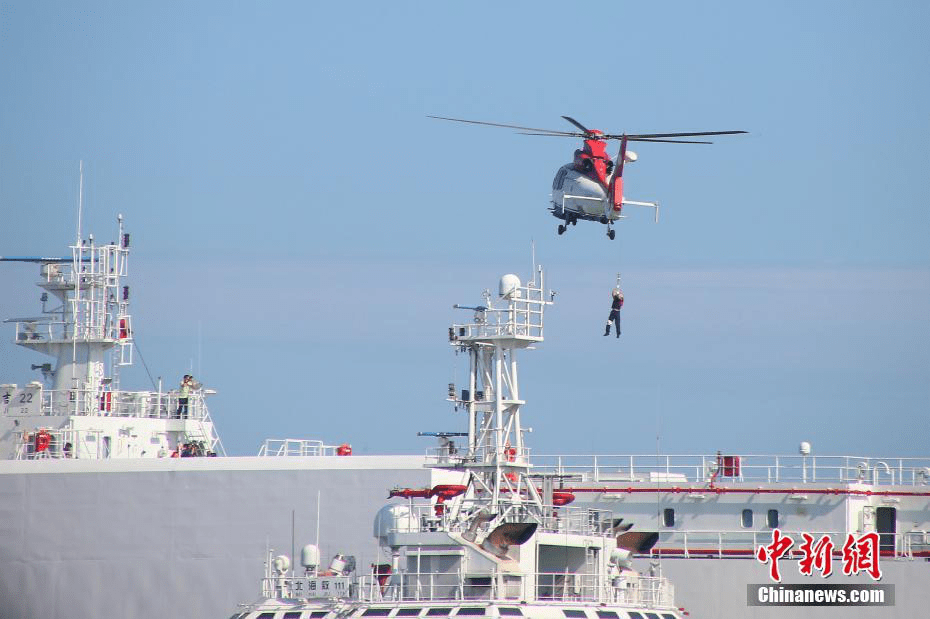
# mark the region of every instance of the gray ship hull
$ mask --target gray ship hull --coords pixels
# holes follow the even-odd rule
[[[440,472],[423,468],[424,458],[396,456],[355,456],[347,458],[199,458],[118,462],[70,461],[3,462],[0,466],[0,619],[43,617],[153,619],[169,616],[226,617],[244,600],[257,599],[263,560],[268,546],[285,555],[316,539],[318,492],[320,500],[319,540],[324,560],[338,552],[355,555],[363,572],[376,551],[371,532],[373,514],[384,504],[390,487],[423,487],[444,481]],[[747,607],[746,585],[768,583],[765,567],[751,559],[667,559],[662,560],[662,569],[676,587],[676,600],[696,617],[751,617],[781,619],[796,617],[924,617],[930,603],[924,560],[883,562],[884,584],[895,584],[895,606],[874,608]],[[786,582],[823,583],[791,574],[797,568],[789,561],[784,570]],[[872,582],[866,578],[840,577],[828,582]]]
[[[226,617],[241,601],[257,598],[267,546],[289,556],[292,546],[292,512],[296,549],[316,538],[318,492],[320,500],[319,544],[325,558],[339,552],[358,555],[359,565],[376,550],[371,536],[373,515],[387,500],[387,491],[394,486],[429,486],[437,473],[423,468],[423,457],[369,456],[345,458],[199,458],[123,461],[53,461],[5,462],[0,465],[0,619],[43,617],[153,619],[169,616]],[[357,545],[357,549],[331,545],[339,539]]]

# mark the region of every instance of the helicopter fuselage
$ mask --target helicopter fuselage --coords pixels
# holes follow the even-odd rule
[[[614,209],[608,197],[607,183],[582,172],[577,169],[577,165],[571,163],[562,166],[558,171],[553,181],[551,210],[554,216],[569,222],[573,219],[600,221],[604,223],[622,218],[620,209]]]

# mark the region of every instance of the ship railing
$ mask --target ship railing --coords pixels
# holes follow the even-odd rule
[[[641,454],[637,455],[536,455],[533,460],[533,473],[555,475],[569,481],[600,484],[677,483],[757,482],[772,483],[858,483],[878,485],[930,485],[930,458],[880,458],[857,456],[769,455],[733,455],[729,454],[669,455]]]
[[[338,446],[330,445],[326,445],[321,441],[317,440],[297,439],[266,439],[260,448],[257,455],[263,457],[276,457],[295,456],[300,457],[315,456],[333,456],[337,455]]]
[[[188,419],[200,421],[209,421],[209,415],[205,401],[205,396],[215,394],[213,390],[194,389],[190,392],[186,414],[179,406],[179,392],[127,391],[115,391],[92,389],[48,390],[42,389],[41,410],[34,413],[49,416],[101,416],[170,419]]]
[[[66,427],[57,429],[39,429],[31,431],[22,431],[15,434],[16,448],[12,457],[16,460],[71,459],[104,459],[112,456],[125,457],[141,456],[141,454],[114,454],[112,450],[120,448],[106,438],[107,431],[101,430],[80,430]]]
[[[544,516],[535,515],[524,505],[508,506],[505,500],[500,507],[501,513],[506,512],[505,522],[537,522],[540,531],[556,533],[591,535],[607,534],[613,523],[613,511],[586,507],[574,507],[549,505],[543,507]],[[427,504],[413,504],[409,506],[409,516],[397,519],[385,532],[402,534],[444,531],[455,533],[463,533],[469,530],[470,521],[457,517],[455,510],[450,507],[451,503],[445,503],[442,510],[437,510],[437,505]],[[481,509],[480,505],[466,505],[464,509]],[[486,531],[489,525],[485,524],[481,530]]]
[[[470,323],[454,324],[450,329],[449,338],[452,343],[460,339],[466,340],[515,336],[543,339],[544,307],[551,303],[544,298],[544,290],[532,282],[525,286],[517,287],[511,297],[505,299],[503,307],[492,307],[490,301],[491,297],[489,291],[484,291],[488,305],[475,310],[474,321]]]
[[[498,451],[491,447],[481,447],[475,451],[470,453],[468,449],[467,442],[460,446],[451,441],[447,445],[425,449],[427,464],[440,466],[447,465],[459,465],[468,463],[492,465],[499,460],[503,465],[528,466],[530,459],[531,448],[524,447],[520,449],[508,447]]]
[[[753,558],[758,548],[772,544],[772,531],[709,530],[705,531],[685,531],[663,532],[659,542],[648,554],[653,557],[716,558],[720,559]],[[930,531],[921,530],[898,533],[878,533],[881,559],[909,559],[930,557]],[[799,558],[805,556],[801,546],[805,541],[803,534],[809,535],[815,543],[824,536],[828,536],[833,546],[832,553],[833,557],[842,557],[842,550],[849,536],[849,532],[825,531],[796,531],[780,529],[781,535],[790,538],[795,542],[784,558]],[[857,541],[861,534],[852,534]]]
[[[486,573],[467,573],[461,567],[455,572],[422,572],[402,571],[388,575],[369,575],[359,576],[355,590],[357,598],[365,602],[476,602],[502,600],[531,600],[535,603],[620,603],[638,607],[672,607],[674,603],[674,588],[665,577],[657,576],[644,576],[628,570],[613,576],[586,573],[548,572],[527,573],[522,577],[510,574]]]
[[[21,344],[36,343],[81,341],[86,340],[118,340],[118,330],[115,325],[93,324],[83,324],[78,328],[76,334],[73,322],[37,319],[15,321],[15,341]]]

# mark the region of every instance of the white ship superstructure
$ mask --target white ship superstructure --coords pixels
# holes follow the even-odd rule
[[[24,385],[0,383],[0,459],[66,458],[71,459],[111,459],[223,454],[223,448],[204,400],[212,391],[194,383],[183,407],[179,390],[164,390],[160,384],[150,391],[130,391],[120,388],[120,369],[133,363],[133,325],[129,310],[130,288],[123,283],[128,273],[130,241],[120,215],[116,242],[98,245],[92,235],[73,244],[70,257],[3,257],[0,261],[38,263],[40,274],[37,284],[41,289],[41,315],[7,319],[15,325],[14,343],[54,358],[54,362],[31,366],[42,373],[43,380],[33,380]]]
[[[568,507],[572,496],[554,489],[552,476],[534,474],[524,442],[516,354],[543,340],[543,315],[547,305],[541,268],[525,287],[513,274],[502,277],[496,308],[487,292],[484,305],[473,307],[473,321],[450,328],[450,343],[470,358],[469,388],[459,398],[450,384],[450,399],[468,414],[467,444],[457,447],[447,441],[432,457],[429,464],[460,478],[458,483],[446,483],[424,488],[396,488],[389,494],[406,502],[383,507],[375,517],[374,532],[379,550],[369,569],[361,568],[355,558],[337,554],[325,569],[321,564],[317,545],[305,546],[301,558],[304,574],[289,572],[293,557],[268,555],[261,600],[237,615],[238,619],[369,617],[503,617],[617,619],[674,619],[681,616],[673,601],[673,587],[658,573],[640,573],[631,569],[631,554],[647,550],[657,539],[657,533],[633,532],[608,510]]]
[[[930,458],[820,456],[807,444],[795,455],[716,454],[705,444],[696,455],[537,455],[526,444],[516,357],[542,340],[544,299],[541,276],[526,287],[506,277],[497,296],[487,292],[470,320],[449,329],[450,346],[469,359],[467,374],[448,386],[449,400],[464,418],[465,433],[436,433],[440,444],[427,455],[351,455],[351,446],[293,439],[264,441],[259,457],[171,458],[223,451],[204,400],[212,392],[196,385],[190,392],[187,416],[179,412],[179,390],[155,385],[148,391],[128,391],[121,384],[120,370],[133,361],[135,336],[126,285],[130,240],[120,223],[115,241],[101,246],[91,237],[74,243],[69,257],[4,257],[38,266],[42,312],[8,320],[15,343],[47,356],[52,361],[33,366],[43,380],[5,380],[0,393],[0,617],[65,616],[87,619],[118,613],[128,619],[155,619],[185,608],[193,616],[217,616],[254,593],[254,575],[267,542],[280,549],[291,545],[293,515],[320,527],[321,554],[339,551],[359,557],[358,565],[390,566],[398,591],[411,591],[407,575],[472,562],[502,575],[487,585],[497,597],[510,589],[498,586],[516,573],[520,587],[542,597],[542,586],[556,587],[587,600],[572,611],[594,619],[587,598],[613,595],[609,586],[589,575],[609,564],[617,536],[601,535],[619,519],[659,535],[654,547],[633,554],[633,565],[647,574],[640,602],[658,600],[649,570],[655,562],[675,584],[675,600],[698,616],[744,616],[746,584],[767,582],[767,569],[754,558],[754,550],[770,541],[775,526],[796,541],[783,569],[786,582],[813,582],[796,570],[801,534],[830,536],[836,554],[846,536],[876,532],[881,540],[882,582],[896,586],[895,607],[881,610],[881,616],[920,617],[930,606]],[[597,541],[598,559],[567,578],[556,577],[548,537]],[[379,533],[378,542],[387,549],[377,558],[366,525],[392,485],[396,495],[410,499],[396,524],[411,530]],[[536,533],[522,545],[511,545],[506,558],[487,557],[486,538],[499,526],[529,522],[537,524]],[[365,566],[360,568],[373,612],[399,616],[409,600],[385,599]],[[811,608],[753,608],[753,617],[811,617]],[[488,614],[515,615],[513,599],[481,603]],[[307,603],[288,590],[291,599],[272,615],[278,619]],[[424,540],[399,549],[396,566],[392,546],[409,534]],[[845,608],[844,617],[874,617],[875,608]],[[266,594],[293,576],[272,571]],[[834,573],[829,582],[870,582]],[[453,576],[464,593],[466,572]],[[485,581],[470,581],[469,591],[479,591]],[[438,597],[430,607],[454,608]],[[317,497],[324,511],[313,519]],[[637,578],[624,569],[626,583]]]

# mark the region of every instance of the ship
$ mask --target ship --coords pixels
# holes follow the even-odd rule
[[[119,217],[117,241],[99,246],[92,237],[75,239],[70,256],[6,257],[4,261],[39,267],[40,315],[11,318],[13,343],[55,359],[34,366],[42,379],[14,382],[0,377],[0,618],[67,616],[81,619],[114,615],[145,619],[183,612],[192,616],[221,616],[255,594],[255,575],[268,563],[270,588],[287,576],[266,554],[268,547],[290,548],[289,563],[297,564],[297,539],[317,539],[320,556],[356,556],[359,565],[394,563],[376,555],[370,538],[371,516],[383,507],[385,487],[420,491],[446,485],[465,485],[466,464],[455,457],[472,450],[488,407],[521,405],[513,358],[492,366],[475,357],[466,377],[448,385],[448,401],[475,424],[463,433],[436,433],[437,445],[426,454],[358,454],[347,444],[329,444],[317,439],[265,439],[255,457],[227,457],[207,405],[212,389],[194,382],[185,393],[179,388],[124,389],[119,372],[133,361],[134,330],[127,282],[131,241]],[[762,455],[696,450],[695,454],[532,454],[517,432],[503,453],[514,460],[497,464],[531,493],[541,534],[554,526],[549,506],[572,497],[570,508],[598,514],[605,533],[620,517],[640,531],[657,533],[655,545],[630,552],[633,572],[660,574],[674,584],[675,615],[780,617],[810,616],[834,610],[802,607],[747,607],[748,588],[770,583],[770,564],[759,560],[758,551],[772,543],[775,530],[795,543],[779,560],[784,583],[883,584],[893,588],[893,600],[884,607],[846,607],[845,616],[921,616],[930,605],[928,553],[930,549],[930,458],[834,456],[817,454],[805,443],[796,454]],[[865,573],[846,575],[840,569],[846,542],[874,533],[879,541],[880,581]],[[830,542],[837,569],[828,577],[800,573],[804,534]],[[449,344],[459,353],[472,356],[467,342],[497,297],[486,291],[470,322],[450,327]],[[609,568],[617,536],[601,535],[598,574]],[[434,514],[440,494],[433,496],[408,510]],[[475,528],[475,541],[490,532],[484,522]],[[482,446],[478,452],[498,461],[501,454]]]
[[[237,619],[368,617],[500,617],[632,619],[679,619],[681,611],[674,604],[674,587],[658,572],[632,570],[632,555],[646,552],[658,541],[658,532],[636,531],[610,510],[571,506],[575,494],[558,488],[559,474],[539,474],[531,465],[519,387],[517,354],[544,341],[544,313],[553,300],[547,296],[541,267],[525,287],[514,273],[501,277],[497,299],[488,294],[483,305],[472,307],[472,321],[449,327],[449,342],[469,359],[468,389],[464,400],[454,400],[467,414],[467,428],[458,447],[449,435],[429,465],[452,475],[452,483],[391,489],[389,496],[403,501],[378,510],[373,529],[379,551],[372,557],[338,554],[322,570],[319,547],[310,543],[301,550],[302,575],[290,570],[294,558],[269,552],[260,601],[233,616]],[[359,565],[370,564],[372,570],[356,570]]]

